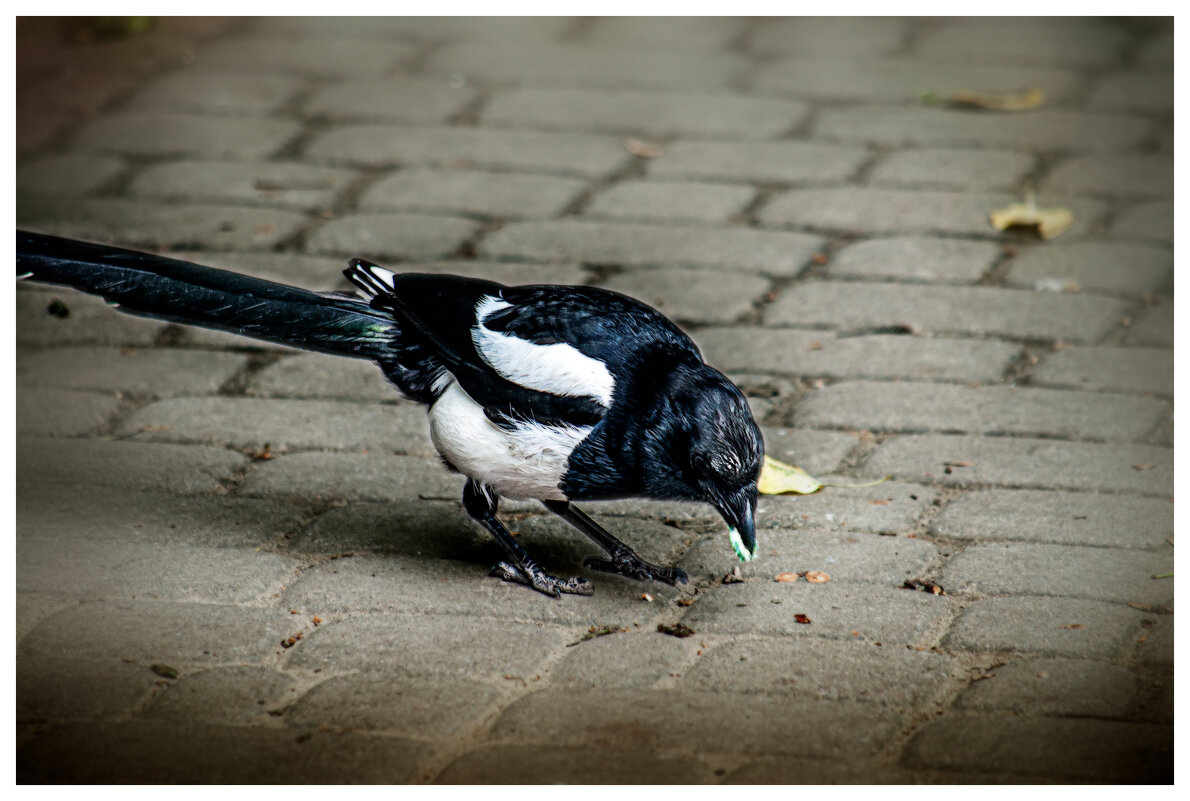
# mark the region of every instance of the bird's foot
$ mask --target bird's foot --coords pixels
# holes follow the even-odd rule
[[[594,570],[619,574],[642,581],[653,580],[671,585],[684,584],[688,582],[687,574],[679,568],[654,565],[643,560],[630,550],[613,554],[611,560],[598,557],[589,557],[584,560],[584,566]]]
[[[492,567],[490,574],[505,581],[523,584],[552,597],[559,597],[561,593],[589,596],[594,594],[594,585],[585,577],[574,577],[562,579],[549,575],[535,565],[527,569],[503,560]]]

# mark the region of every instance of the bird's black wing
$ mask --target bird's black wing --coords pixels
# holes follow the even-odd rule
[[[616,386],[645,355],[660,349],[698,360],[697,348],[674,324],[653,308],[618,293],[594,288],[545,285],[507,287],[494,282],[451,276],[415,274],[395,274],[357,258],[346,275],[373,297],[372,305],[389,309],[420,332],[469,395],[496,421],[524,419],[589,426],[601,420],[614,399]]]

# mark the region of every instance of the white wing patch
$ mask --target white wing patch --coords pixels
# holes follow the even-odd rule
[[[455,382],[450,384],[430,409],[429,416],[431,439],[437,450],[460,472],[490,487],[501,496],[520,499],[567,500],[558,485],[567,469],[570,454],[590,431],[590,427],[570,426],[549,426],[527,420],[511,429],[500,428],[487,419],[482,407]]]
[[[476,306],[476,324],[472,330],[472,338],[478,352],[485,362],[504,378],[529,389],[567,397],[593,397],[606,407],[610,407],[614,391],[615,381],[603,363],[582,353],[572,346],[564,343],[539,345],[509,334],[488,330],[483,322],[489,315],[512,306],[498,297],[484,296]]]

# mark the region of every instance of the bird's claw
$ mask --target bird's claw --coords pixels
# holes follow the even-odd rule
[[[563,594],[590,596],[594,594],[594,585],[584,577],[573,577],[562,579],[549,575],[539,568],[535,570],[527,570],[511,563],[501,561],[492,567],[490,574],[505,581],[527,585],[542,593],[555,598]]]
[[[590,557],[584,560],[584,566],[597,571],[619,574],[641,581],[653,580],[674,586],[688,583],[688,576],[681,568],[654,565],[643,560],[633,554],[620,554],[610,559]]]

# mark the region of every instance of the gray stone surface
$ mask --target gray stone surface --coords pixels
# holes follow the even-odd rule
[[[783,183],[841,181],[852,175],[870,157],[865,149],[800,141],[756,142],[743,149],[735,143],[724,142],[679,140],[663,148],[659,156],[649,162],[647,169],[651,177],[670,179],[703,180],[727,182]]]
[[[145,349],[92,347],[58,348],[34,352],[18,353],[16,375],[21,387],[42,387],[71,390],[85,390],[160,397],[182,394],[211,394],[248,363],[244,356],[227,353],[164,348]]]
[[[185,114],[173,112],[129,111],[122,114],[110,116],[90,124],[77,135],[76,146],[82,150],[142,157],[177,157],[182,156],[236,159],[265,158],[274,154],[296,137],[301,129],[294,123],[286,120],[221,117],[213,118],[198,114]]]
[[[29,388],[21,392],[16,404],[16,415],[17,425],[22,434],[53,437],[70,437],[94,434],[106,428],[106,424],[115,417],[121,406],[119,399],[111,396],[97,393],[58,389]]]
[[[249,73],[288,73],[319,78],[342,78],[384,74],[416,53],[416,48],[405,43],[363,41],[347,38],[338,38],[320,31],[316,36],[298,38],[292,35],[227,37],[203,50],[197,62],[200,66]]]
[[[181,251],[173,254],[178,258],[218,268],[246,274],[272,281],[315,291],[346,290],[352,286],[341,273],[348,263],[346,254],[336,254],[324,257],[310,256],[289,252],[280,253],[260,252],[225,252],[213,253]],[[181,333],[184,341],[187,333],[208,329],[187,329]],[[264,343],[257,341],[257,347],[267,347]]]
[[[937,498],[935,490],[920,484],[892,481],[870,487],[854,488],[846,485],[857,483],[854,479],[819,475],[822,480],[838,483],[843,486],[827,487],[811,495],[789,494],[763,497],[758,508],[758,526],[796,529],[812,527],[843,531],[874,532],[884,534],[904,533],[913,529],[916,521]]]
[[[255,74],[190,69],[159,77],[129,99],[128,107],[140,110],[238,115],[268,115],[279,111],[304,88],[303,82],[290,77],[268,74]]]
[[[1025,596],[986,599],[968,603],[944,638],[943,645],[959,651],[992,652],[1004,651],[1076,658],[1120,659],[1130,652],[1141,629],[1142,613],[1123,605],[1090,600]]]
[[[276,206],[301,210],[330,207],[357,177],[355,171],[311,166],[293,162],[233,162],[187,161],[151,166],[139,172],[128,190],[136,197],[169,200]]]
[[[575,179],[550,176],[528,175],[474,171],[415,168],[397,172],[373,184],[360,199],[360,208],[367,210],[386,210],[410,212],[472,215],[505,219],[547,218],[559,215],[584,191],[587,183]]]
[[[1172,396],[1174,391],[1174,366],[1172,350],[1152,348],[1088,348],[1064,349],[1045,356],[1033,373],[1032,383],[1041,386],[1069,387],[1086,390],[1099,390]]]
[[[619,631],[612,629],[613,633],[568,643],[566,655],[550,672],[549,679],[552,686],[598,689],[603,688],[646,688],[682,675],[682,670],[696,658],[697,644],[690,638],[682,639],[668,636],[655,631]]]
[[[17,344],[22,345],[65,345],[85,343],[132,346],[152,344],[164,327],[162,323],[128,315],[114,314],[102,299],[66,288],[51,288],[28,283],[20,283],[16,295],[15,308]]]
[[[159,691],[158,683],[165,683],[146,666],[118,660],[63,660],[55,657],[32,657],[19,661],[16,672],[16,717],[18,724],[52,719],[109,720],[120,718],[138,711]]]
[[[1135,345],[1147,345],[1170,348],[1174,346],[1174,306],[1172,298],[1156,298],[1154,306],[1143,313],[1139,321],[1129,327],[1123,338],[1124,344]]]
[[[1088,99],[1089,106],[1097,109],[1124,110],[1153,113],[1172,113],[1174,106],[1174,87],[1172,77],[1163,73],[1139,72],[1113,75],[1104,78],[1097,86]]]
[[[692,269],[660,269],[656,270],[640,270],[616,275],[602,286],[641,299],[675,321],[701,323],[730,323],[749,313],[769,288],[769,282],[762,277]]]
[[[1021,715],[1078,716],[1105,718],[1127,718],[1134,707],[1139,683],[1137,677],[1124,668],[1096,661],[1044,658],[1016,661],[995,669],[990,678],[974,682],[955,700],[958,708],[970,710],[1011,710]]]
[[[1119,60],[1131,37],[1119,29],[1095,21],[1073,20],[1068,24],[1032,24],[1021,20],[973,18],[966,20],[952,20],[923,36],[917,43],[916,53],[922,57],[944,62],[1003,63],[1054,65],[1077,67],[1109,66]]]
[[[420,495],[453,500],[461,494],[462,482],[458,476],[447,472],[436,458],[391,455],[380,453],[311,453],[286,454],[257,464],[245,479],[239,490],[243,495],[259,497],[341,500],[367,500],[386,501],[399,498],[415,498]]]
[[[1172,494],[1173,449],[1148,446],[1070,442],[1023,438],[993,438],[940,434],[901,436],[884,443],[862,469],[869,475],[879,476],[891,473],[900,478],[922,480],[958,486],[989,484],[1011,487],[1089,490],[1133,493],[1166,497]]]
[[[812,254],[820,248],[821,240],[817,237],[799,233],[762,231],[740,228],[687,227],[577,221],[523,223],[508,225],[484,239],[479,248],[480,254],[503,259],[522,258],[533,260],[571,261],[630,266],[675,266],[735,270],[785,276],[795,275],[803,269]]]
[[[1110,231],[1113,237],[1126,240],[1144,240],[1169,244],[1173,244],[1174,218],[1173,202],[1168,201],[1156,201],[1135,204],[1127,211],[1116,216],[1111,226]]]
[[[1139,244],[1124,244],[1103,242],[1069,243],[1023,249],[1012,259],[1006,280],[1008,284],[1033,289],[1057,289],[1061,291],[1104,291],[1134,295],[1162,290],[1173,285],[1173,255],[1168,249]]]
[[[584,216],[613,219],[684,223],[725,223],[734,215],[738,215],[754,198],[756,192],[746,187],[708,185],[695,182],[634,181],[618,184],[602,192],[585,208]]]
[[[1042,192],[1051,195],[1094,195],[1136,197],[1171,197],[1173,193],[1173,159],[1162,156],[1115,156],[1092,158],[1088,157],[1074,158],[1062,163],[1051,172],[1042,186]]]
[[[297,682],[290,676],[271,668],[246,665],[209,668],[190,673],[171,683],[153,698],[143,714],[144,719],[231,726],[263,726],[271,714],[298,699]]]
[[[356,214],[325,223],[310,235],[306,245],[311,252],[338,255],[349,252],[375,258],[424,259],[440,258],[453,255],[476,230],[476,223],[462,218],[409,214]]]
[[[477,94],[474,89],[452,85],[449,81],[403,78],[385,78],[345,82],[327,86],[315,92],[303,105],[303,112],[310,116],[338,121],[389,121],[418,124],[445,123],[475,101]]]
[[[931,533],[960,540],[981,540],[1046,542],[1074,545],[1161,549],[1167,545],[1165,538],[1173,537],[1173,504],[1169,500],[1118,495],[1020,490],[988,490],[966,493],[949,503],[931,525]]]
[[[874,185],[905,186],[957,189],[973,186],[987,189],[1011,190],[1034,168],[1035,160],[1023,154],[1004,151],[961,150],[932,148],[894,153],[882,161],[871,174]]]
[[[762,430],[766,454],[782,461],[799,466],[813,474],[829,474],[836,470],[843,459],[857,445],[857,438],[845,433],[776,427],[764,427]]]
[[[91,194],[110,184],[125,171],[125,163],[121,159],[109,156],[69,155],[48,156],[25,164],[17,169],[16,186],[18,195],[81,196]]]
[[[863,428],[875,431],[900,432],[944,431],[1035,436],[1047,434],[1062,438],[1127,442],[1139,440],[1152,430],[1165,415],[1167,407],[1160,400],[1102,393],[1081,393],[1028,388],[947,386],[908,382],[849,381],[827,387],[807,397],[796,409],[798,424],[832,428]]]
[[[336,399],[373,402],[378,401],[392,402],[400,397],[397,388],[386,380],[382,371],[373,363],[361,360],[350,360],[322,354],[304,353],[285,358],[263,369],[253,377],[246,390],[249,395],[261,397]]]
[[[993,243],[906,236],[865,241],[843,248],[830,263],[829,273],[832,277],[865,278],[883,278],[907,281],[954,283],[974,283],[995,263],[1001,252]]]
[[[905,326],[912,332],[955,333],[1031,339],[1095,342],[1108,333],[1127,308],[1122,302],[1107,298],[1032,292],[983,287],[910,286],[815,282],[790,287],[765,311],[767,325],[820,326],[862,331],[874,328]]]
[[[795,129],[806,117],[807,109],[801,102],[759,98],[721,93],[638,92],[625,90],[589,91],[579,90],[522,88],[499,93],[487,104],[481,115],[482,124],[498,127],[535,128],[546,130],[571,130],[719,139],[775,139]]]
[[[434,779],[434,784],[485,784],[498,780],[514,784],[676,784],[713,783],[721,775],[696,757],[667,753],[656,754],[636,748],[532,744],[528,745],[490,745],[466,752],[445,767]]]
[[[803,54],[817,57],[842,55],[862,59],[897,51],[901,48],[906,34],[905,21],[896,19],[847,17],[843,18],[803,18],[773,20],[760,27],[749,37],[748,44],[751,50],[766,54]]]

